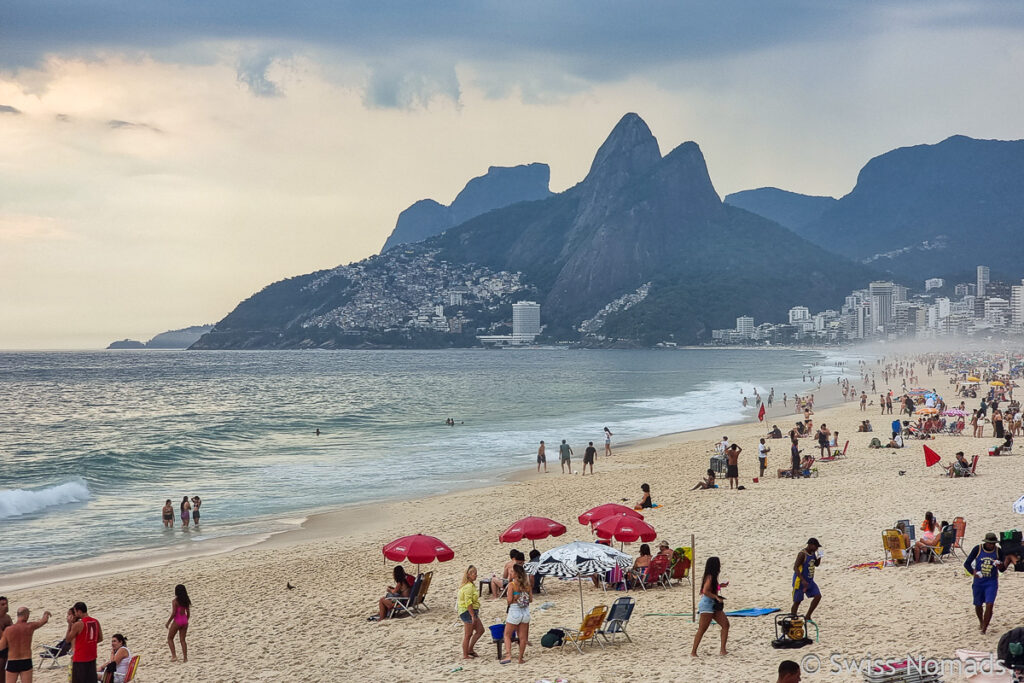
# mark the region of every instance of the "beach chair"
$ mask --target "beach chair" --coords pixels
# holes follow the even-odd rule
[[[898,528],[899,524],[902,523],[911,541],[916,541],[916,533],[915,526],[911,524],[909,520],[898,520],[894,527]]]
[[[627,632],[628,623],[635,606],[635,600],[631,597],[621,597],[614,601],[606,616],[604,625],[597,632],[607,642],[614,644],[617,636],[621,634],[627,641],[632,642]]]
[[[414,611],[419,612],[421,606],[425,611],[429,611],[429,606],[425,604],[425,599],[432,581],[433,571],[430,571],[422,575],[423,580],[416,598],[411,607]]]
[[[579,629],[574,629],[567,627],[559,627],[565,634],[563,641],[563,648],[566,642],[572,642],[581,655],[583,652],[583,646],[589,642],[592,646],[596,641],[603,649],[604,645],[596,636],[604,621],[607,611],[607,607],[603,605],[597,605],[584,618]]]
[[[898,529],[888,529],[882,532],[882,539],[885,556],[885,560],[891,560],[894,566],[902,565],[909,567],[912,562],[912,555],[908,550],[905,538]]]
[[[642,584],[645,588],[650,586],[661,585],[664,589],[669,587],[668,573],[669,567],[669,558],[663,555],[658,555],[653,558],[644,575]]]
[[[671,566],[670,579],[679,584],[684,580],[691,582],[690,571],[692,563],[692,549],[688,547],[678,547],[673,552],[673,556],[674,560]]]
[[[966,527],[966,522],[963,517],[958,516],[953,520],[952,525],[956,530],[956,535],[955,540],[951,547],[954,554],[958,551],[964,558],[966,561],[967,554],[962,545],[962,542],[965,535]]]
[[[940,532],[940,541],[934,546],[925,546],[930,558],[934,559],[941,563],[947,558],[951,556],[955,559],[955,555],[952,550],[953,545],[956,540],[957,528],[951,524]]]
[[[113,683],[131,683],[135,678],[140,664],[141,656],[139,655],[133,655],[130,660],[126,672],[123,677],[115,674],[113,679]]]
[[[68,656],[72,648],[72,644],[62,639],[52,646],[43,646],[38,655],[40,661],[38,668],[42,669],[44,661],[49,660],[51,664],[49,668],[58,668],[60,657]]]
[[[402,597],[390,598],[395,605],[389,610],[387,618],[394,618],[396,614],[401,615],[402,612],[411,617],[416,613],[410,608],[415,605],[418,598],[423,581],[423,574],[419,574],[407,597]]]
[[[971,476],[976,476],[976,472],[978,464],[980,460],[980,455],[974,455],[972,459],[971,470]]]

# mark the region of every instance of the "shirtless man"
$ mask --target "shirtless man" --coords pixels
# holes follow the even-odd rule
[[[545,442],[542,440],[538,449],[537,454],[537,470],[539,474],[541,467],[543,463],[544,471],[547,474],[546,457]]]
[[[727,477],[729,481],[731,489],[739,486],[738,479],[738,457],[742,451],[741,447],[734,443],[726,450],[727,464]]]
[[[8,599],[4,596],[0,596],[0,636],[2,636],[5,629],[11,626],[13,623],[8,613]],[[6,664],[8,652],[7,649],[0,649],[0,671],[3,671]]]
[[[45,611],[42,618],[33,622],[28,621],[29,609],[23,606],[17,609],[17,621],[3,630],[3,634],[0,638],[0,650],[8,650],[8,657],[4,668],[6,673],[5,683],[31,683],[33,679],[32,648],[32,639],[35,631],[47,623],[51,612]]]
[[[513,571],[512,567],[517,564],[523,564],[525,561],[525,557],[521,552],[516,549],[512,549],[509,554],[510,560],[505,563],[501,577],[492,576],[491,581],[491,599],[497,599],[513,577]]]

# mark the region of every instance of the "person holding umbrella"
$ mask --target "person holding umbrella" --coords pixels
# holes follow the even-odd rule
[[[531,591],[530,583],[522,564],[514,564],[513,569],[513,577],[508,586],[506,597],[509,607],[506,619],[504,635],[504,643],[508,657],[500,661],[502,665],[511,663],[511,641],[513,632],[518,634],[519,650],[518,664],[524,663],[524,656],[529,634]]]
[[[989,531],[984,538],[983,543],[974,547],[964,562],[964,568],[974,576],[972,588],[975,609],[981,633],[985,634],[991,620],[995,600],[998,590],[998,574],[1006,571],[1008,562],[1015,565],[1017,557],[1010,555],[1004,556],[1002,549],[997,546],[998,539],[995,533]]]
[[[485,631],[479,616],[480,598],[476,585],[477,569],[471,564],[464,573],[457,599],[457,610],[464,627],[464,631],[462,645],[463,659],[474,658],[478,656],[474,649],[476,643]]]

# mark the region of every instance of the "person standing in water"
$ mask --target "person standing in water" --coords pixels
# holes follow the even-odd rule
[[[173,519],[174,521],[173,507],[170,499],[166,499],[165,504],[162,509],[162,520],[164,528],[173,528]]]
[[[186,637],[192,604],[184,585],[177,584],[174,590],[176,596],[172,599],[171,614],[165,625],[168,630],[167,642],[172,656],[172,661],[177,661],[177,655],[174,644],[174,636],[178,636],[182,652],[182,661],[187,663],[187,650]]]
[[[180,504],[180,515],[183,528],[188,528],[190,522],[191,510],[191,504],[187,496],[184,496]]]
[[[605,440],[605,456],[612,456],[611,445],[611,438],[613,434],[612,433],[607,426],[603,428]]]
[[[193,525],[197,527],[200,521],[200,507],[202,502],[200,497],[197,495],[191,499],[192,507],[192,511]]]

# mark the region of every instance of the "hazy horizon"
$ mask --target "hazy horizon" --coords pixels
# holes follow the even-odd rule
[[[523,3],[428,6],[411,3],[364,7],[351,2],[309,10],[226,1],[204,10],[133,3],[12,0],[0,12],[8,37],[0,48],[0,349],[101,348],[124,337],[145,340],[163,331],[220,320],[238,303],[274,281],[361,259],[379,251],[401,210],[423,197],[449,203],[468,180],[495,165],[549,163],[554,192],[582,180],[598,147],[621,116],[630,110],[645,118],[665,154],[686,140],[700,144],[719,195],[768,185],[806,194],[843,196],[866,161],[895,147],[938,142],[954,134],[1001,139],[1024,139],[1024,100],[1015,84],[1024,68],[1024,6],[1009,2],[841,4],[728,2],[716,4]]]

